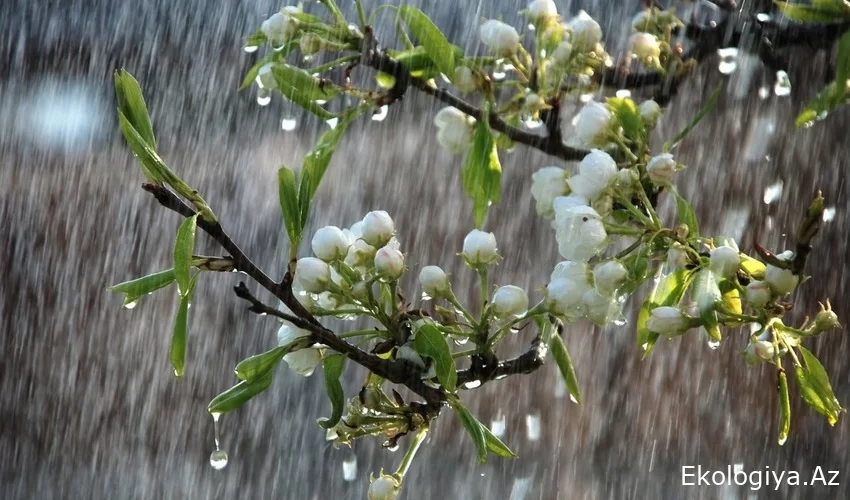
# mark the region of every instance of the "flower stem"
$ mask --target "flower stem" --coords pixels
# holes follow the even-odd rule
[[[410,466],[420,446],[427,436],[427,433],[429,429],[427,426],[422,426],[417,432],[411,445],[408,449],[394,475],[401,483]]]

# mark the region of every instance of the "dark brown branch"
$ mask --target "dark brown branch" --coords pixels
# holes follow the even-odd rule
[[[543,366],[546,353],[546,348],[539,338],[536,338],[530,349],[518,357],[503,361],[485,370],[480,370],[475,367],[465,370],[458,371],[458,386],[472,382],[479,382],[482,384],[493,380],[497,380],[508,376],[522,374],[530,374]]]
[[[227,251],[231,254],[237,270],[244,272],[285,304],[295,315],[290,315],[265,305],[253,296],[243,283],[235,288],[237,296],[250,302],[252,311],[275,315],[290,322],[297,327],[310,331],[315,342],[323,344],[370,370],[377,375],[394,383],[404,385],[417,394],[421,396],[431,405],[439,404],[445,401],[445,396],[441,390],[427,385],[421,380],[419,374],[409,369],[402,363],[383,359],[367,353],[348,343],[323,326],[301,306],[294,296],[291,289],[291,278],[288,272],[281,284],[276,283],[254,264],[225,232],[219,223],[211,224],[199,218],[198,225]],[[153,194],[161,205],[186,217],[192,217],[196,212],[165,187],[152,184],[144,184],[143,189]]]

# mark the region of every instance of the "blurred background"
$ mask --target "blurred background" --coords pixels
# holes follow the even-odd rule
[[[364,498],[370,471],[394,470],[403,452],[382,451],[378,442],[357,442],[353,449],[333,449],[314,419],[330,414],[320,374],[305,379],[281,368],[271,389],[222,421],[222,446],[231,457],[225,470],[210,468],[214,424],[205,409],[209,399],[233,383],[232,369],[240,359],[276,345],[276,322],[249,314],[231,292],[239,276],[209,275],[200,280],[191,314],[187,374],[181,381],[173,378],[167,355],[176,300],[170,292],[157,294],[128,311],[106,286],[170,266],[173,236],[180,219],[138,188],[144,179],[117,129],[111,73],[124,66],[142,83],[163,157],[177,173],[204,195],[236,242],[274,278],[282,275],[286,250],[277,198],[276,171],[281,165],[297,167],[326,124],[295,111],[277,95],[268,106],[258,106],[255,89],[235,92],[245,72],[259,56],[243,52],[241,41],[282,5],[265,0],[142,0],[4,0],[0,5],[0,225],[0,498]],[[833,428],[794,398],[792,436],[782,448],[776,444],[777,418],[774,371],[765,366],[747,368],[741,355],[748,332],[730,331],[719,350],[710,350],[699,334],[662,344],[643,362],[634,344],[634,307],[628,325],[601,330],[582,323],[570,327],[566,336],[586,402],[580,407],[570,402],[553,363],[530,375],[494,382],[464,396],[481,421],[504,429],[504,439],[521,457],[476,464],[472,445],[451,413],[444,413],[405,481],[403,498],[609,499],[678,498],[847,498],[850,494],[850,428],[845,417]],[[790,245],[799,215],[818,188],[824,192],[831,217],[818,238],[807,270],[812,277],[795,297],[795,314],[800,318],[829,296],[842,321],[850,323],[850,307],[844,298],[848,269],[848,110],[839,111],[810,129],[794,130],[793,118],[826,81],[832,53],[799,46],[787,50],[790,95],[757,56],[742,52],[708,57],[674,98],[655,134],[658,145],[681,129],[717,84],[725,86],[718,105],[682,146],[677,159],[690,167],[678,176],[680,190],[695,203],[705,233],[733,235],[749,251],[754,240],[779,251]],[[456,276],[458,288],[471,295],[473,279],[456,256],[473,218],[459,186],[461,159],[438,148],[431,119],[440,104],[412,90],[380,121],[361,118],[346,134],[317,196],[310,227],[353,224],[371,209],[385,209],[394,217],[411,272],[406,283],[409,297],[416,295],[413,279],[423,265],[441,264]],[[530,190],[532,172],[558,162],[526,147],[503,156],[503,202],[491,211],[487,229],[495,232],[503,258],[494,281],[535,290],[545,284],[558,255],[549,223],[536,216]],[[716,470],[797,470],[804,478],[816,467],[840,471],[839,486],[750,490],[737,486],[682,488],[681,467],[691,465]],[[516,12],[527,5],[515,0],[415,0],[450,37],[469,52],[478,50],[477,26],[485,15],[523,26]],[[604,28],[609,52],[616,55],[625,46],[631,17],[641,9],[640,1],[555,0],[564,19],[585,8]],[[850,344],[844,331],[826,335],[809,345],[828,370],[839,400],[850,405]],[[347,394],[354,396],[365,374],[351,365],[346,373]],[[384,13],[377,37],[386,46],[395,43],[390,16]],[[199,253],[222,253],[207,237],[199,237]],[[351,1],[339,2],[352,15]],[[720,14],[703,4],[707,16]],[[517,350],[532,339],[519,338]]]

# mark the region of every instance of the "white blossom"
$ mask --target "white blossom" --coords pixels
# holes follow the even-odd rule
[[[581,315],[583,305],[582,300],[584,294],[587,290],[587,286],[580,284],[568,279],[560,278],[551,281],[546,288],[546,305],[549,311],[557,315],[562,315],[572,319]]]
[[[295,277],[294,279],[301,289],[311,293],[319,293],[326,290],[331,277],[329,265],[320,259],[312,257],[306,257],[298,260],[296,264]]]
[[[582,297],[582,303],[584,307],[584,312],[587,318],[596,325],[604,326],[620,316],[620,305],[616,298],[601,293],[595,289],[586,290]]]
[[[297,32],[299,25],[299,21],[291,15],[300,11],[297,7],[287,6],[280,12],[276,13],[261,23],[261,30],[270,41],[275,42],[279,42],[284,41],[290,38]]]
[[[345,264],[353,268],[365,268],[368,264],[372,263],[377,249],[361,239],[357,239],[349,248],[346,256],[344,260]]]
[[[788,269],[783,269],[770,264],[767,264],[765,272],[764,281],[768,283],[772,290],[779,295],[782,296],[789,294],[797,285],[799,281],[799,276],[794,275],[792,271]]]
[[[462,255],[468,264],[473,267],[495,263],[499,256],[497,252],[496,240],[494,234],[474,229],[464,238]]]
[[[628,275],[628,271],[622,263],[616,260],[609,260],[596,265],[593,271],[594,283],[596,290],[605,295],[609,296],[615,292],[623,283]]]
[[[661,46],[656,36],[649,33],[640,32],[633,35],[630,40],[631,50],[634,55],[643,63],[655,61],[660,57],[661,51]]]
[[[648,100],[640,103],[638,110],[642,120],[648,130],[654,129],[660,119],[662,112],[660,105],[655,100]]]
[[[327,262],[345,258],[352,243],[350,237],[342,230],[335,226],[325,226],[315,232],[311,242],[312,250],[317,257]]]
[[[726,278],[732,277],[737,271],[740,265],[740,257],[737,248],[723,245],[718,247],[711,251],[710,256],[710,268],[719,276]]]
[[[573,47],[570,43],[566,41],[561,41],[558,45],[553,51],[551,55],[552,60],[557,64],[563,65],[567,63],[571,56]]]
[[[567,187],[566,173],[564,169],[550,165],[539,170],[532,175],[532,184],[531,191],[532,195],[536,201],[536,210],[539,215],[546,218],[553,218],[555,214],[553,204],[555,199],[567,193]]]
[[[519,35],[515,28],[500,21],[492,19],[484,22],[479,29],[479,35],[482,42],[485,45],[494,53],[505,56],[513,54],[516,50],[520,40]]]
[[[527,292],[518,286],[508,285],[498,288],[492,297],[492,308],[497,317],[515,316],[519,316],[527,311],[529,301]]]
[[[648,163],[646,168],[648,176],[653,183],[657,185],[665,185],[669,184],[673,176],[676,172],[676,163],[672,154],[666,153],[662,153],[652,158]]]
[[[667,257],[667,264],[671,272],[680,270],[685,268],[685,267],[689,262],[688,254],[683,245],[675,241],[668,250]]]
[[[570,188],[574,194],[587,199],[592,202],[598,199],[618,172],[616,163],[610,155],[598,149],[594,149],[582,159],[579,165],[579,174],[572,177],[568,180]]]
[[[572,281],[584,289],[590,288],[589,279],[589,265],[585,262],[571,261],[567,260],[557,263],[550,277],[550,281],[554,281],[560,279],[567,279]]]
[[[534,0],[528,5],[529,16],[532,20],[541,21],[557,16],[557,6],[553,0]]]
[[[747,286],[745,292],[745,299],[753,308],[760,308],[766,305],[771,298],[771,291],[770,286],[766,281],[753,280]]]
[[[454,71],[452,82],[455,87],[462,92],[472,92],[478,89],[478,84],[472,69],[467,66],[457,66]]]
[[[673,336],[685,332],[688,328],[688,320],[682,314],[680,310],[674,307],[664,306],[657,307],[651,311],[650,317],[646,323],[646,328],[650,331],[667,336]]]
[[[607,234],[599,214],[589,206],[579,206],[557,213],[555,222],[556,238],[561,256],[568,260],[585,261],[596,255],[607,247]]]
[[[307,347],[296,351],[288,353],[283,358],[291,370],[303,376],[310,376],[321,361],[321,351],[317,348],[311,347]],[[309,331],[285,324],[278,330],[278,346],[284,346],[290,344],[300,338],[307,337],[311,334]]]
[[[602,39],[602,31],[600,26],[585,10],[580,10],[578,14],[567,23],[568,28],[572,34],[572,42],[575,47],[585,51],[593,49]]]
[[[392,219],[386,211],[370,211],[363,219],[361,229],[362,233],[361,238],[367,243],[377,248],[386,245],[393,236],[395,232],[394,223]]]
[[[605,104],[591,100],[583,106],[578,115],[575,127],[576,137],[581,144],[587,146],[596,146],[601,145],[607,142],[605,139],[611,128],[613,117],[611,112]]]
[[[473,138],[473,127],[475,120],[453,107],[443,107],[436,115],[434,119],[434,124],[438,127],[437,138],[439,144],[448,151],[454,154],[460,153],[469,147]]]

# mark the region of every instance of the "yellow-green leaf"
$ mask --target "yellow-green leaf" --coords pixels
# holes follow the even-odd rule
[[[319,419],[318,424],[325,429],[329,429],[335,426],[341,419],[345,405],[344,394],[343,388],[340,382],[340,378],[344,370],[346,358],[343,354],[334,354],[326,357],[323,361],[323,365],[325,384],[327,393],[332,405],[332,416],[328,419]]]
[[[274,374],[274,367],[250,380],[244,380],[235,385],[217,396],[209,403],[208,408],[209,414],[222,413],[226,413],[242,406],[248,401],[268,388],[273,380]]]
[[[455,364],[448,344],[445,337],[434,325],[425,323],[417,329],[414,341],[414,347],[419,354],[430,358],[434,361],[437,377],[444,389],[450,392],[456,391],[457,375]]]
[[[570,393],[579,405],[583,402],[579,389],[574,367],[567,349],[560,335],[556,333],[551,336],[550,347],[557,365],[566,385]]]
[[[186,295],[190,289],[191,275],[191,266],[195,243],[195,238],[198,213],[185,219],[178,229],[173,253],[174,257],[174,275],[178,285],[178,291],[181,296]]]
[[[517,456],[507,445],[491,432],[489,428],[483,424],[479,423],[485,436],[485,440],[487,448],[493,454],[506,458],[516,458]]]
[[[778,382],[777,386],[779,401],[779,425],[778,444],[783,445],[786,441],[790,431],[791,420],[790,400],[786,373],[781,368],[778,374]]]
[[[278,172],[279,201],[286,231],[293,249],[297,249],[300,242],[303,229],[301,222],[301,217],[295,175],[293,171],[286,167],[281,167]]]
[[[290,351],[293,344],[277,347],[265,352],[249,357],[237,364],[235,371],[236,377],[241,380],[252,380],[263,374],[277,365],[282,358]]]
[[[123,114],[127,119],[130,125],[136,130],[143,141],[148,144],[150,148],[156,149],[156,142],[149,114],[139,83],[130,73],[122,68],[114,73],[114,81],[119,113]]]
[[[479,421],[475,419],[459,399],[453,397],[449,403],[460,419],[463,426],[473,440],[477,450],[477,458],[480,463],[485,463],[487,459],[488,448],[487,437],[484,426]]]
[[[432,61],[437,65],[441,72],[450,77],[454,74],[455,58],[453,47],[435,24],[431,21],[429,17],[416,7],[405,5],[398,8],[399,15],[419,42],[424,47]]]
[[[499,202],[501,191],[501,167],[495,142],[489,127],[486,115],[476,123],[472,144],[466,155],[462,175],[462,185],[464,190],[473,203],[473,212],[476,226],[480,227],[486,215],[489,206]]]
[[[836,397],[829,381],[827,372],[818,359],[809,351],[801,346],[797,346],[806,368],[798,367],[796,371],[798,381],[803,399],[814,409],[826,417],[830,425],[834,425],[838,420],[840,413],[844,411]]]
[[[192,294],[191,292],[192,288],[189,288],[186,293],[180,296],[180,300],[174,326],[169,353],[171,363],[176,377],[183,377],[185,366],[189,306]]]
[[[129,304],[144,296],[169,285],[175,281],[174,270],[172,268],[132,280],[123,282],[112,286],[108,288],[109,291],[125,294],[124,305]]]

